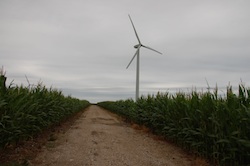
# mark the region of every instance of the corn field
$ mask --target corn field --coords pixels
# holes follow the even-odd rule
[[[239,92],[237,95],[232,92],[232,87],[227,87],[227,92],[223,98],[219,96],[217,90],[213,92],[205,92],[201,93],[194,91],[188,94],[180,92],[175,94],[165,93],[159,93],[155,95],[142,96],[136,103],[132,100],[122,100],[114,102],[100,102],[98,105],[110,110],[126,118],[126,119],[148,127],[155,133],[160,134],[176,143],[180,146],[198,155],[206,158],[214,164],[225,165],[250,165],[250,89],[245,88],[243,85],[239,85]]]
[[[0,148],[4,148],[7,144],[14,144],[21,140],[24,140],[30,138],[36,134],[54,124],[56,124],[75,113],[81,110],[86,107],[90,104],[88,101],[76,99],[69,96],[67,97],[64,96],[61,91],[51,88],[47,88],[41,84],[33,87],[15,86],[6,87],[5,83],[7,78],[2,74],[0,76]]]

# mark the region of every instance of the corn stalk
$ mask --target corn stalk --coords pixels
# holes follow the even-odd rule
[[[5,93],[3,96],[1,90],[0,103],[0,148],[4,148],[7,144],[13,144],[17,143],[21,140],[25,140],[32,137],[43,130],[54,124],[56,124],[75,113],[81,110],[86,107],[91,103],[85,100],[80,100],[69,96],[65,97],[62,92],[52,88],[47,88],[41,84],[34,87],[26,87],[20,86],[10,87],[6,88],[4,84],[7,77],[2,76],[0,77],[2,85],[5,87]]]
[[[230,85],[227,89],[226,97],[219,97],[217,91],[201,93],[194,91],[188,94],[180,92],[175,94],[165,93],[159,93],[156,95],[143,96],[136,102],[129,100],[113,102],[103,102],[97,104],[119,114],[130,120],[142,125],[145,125],[153,130],[155,133],[160,134],[175,142],[184,148],[200,156],[206,157],[208,159],[213,163],[218,163],[221,165],[250,165],[250,89],[243,86],[244,85],[239,85],[239,91],[238,95],[234,94]]]

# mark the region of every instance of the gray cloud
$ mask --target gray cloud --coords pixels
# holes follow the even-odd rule
[[[0,64],[6,68],[7,72],[8,82],[14,79],[16,84],[27,84],[25,74],[31,82],[36,83],[41,79],[45,85],[55,87],[67,94],[94,102],[106,100],[116,100],[130,98],[134,98],[135,84],[135,60],[131,65],[129,69],[125,69],[136,50],[132,47],[138,43],[127,15],[131,15],[142,43],[162,52],[163,56],[145,49],[141,50],[140,92],[145,95],[159,91],[173,91],[195,87],[207,89],[206,78],[211,86],[217,85],[222,88],[227,86],[229,82],[236,87],[241,79],[248,85],[250,81],[249,77],[250,45],[250,13],[249,9],[250,1],[244,0],[235,1],[231,0],[225,0],[217,1],[213,0],[207,1],[189,0],[168,1],[163,0],[155,1],[137,1],[127,0],[117,1],[113,0],[103,1],[97,0],[91,1],[40,0],[36,1],[28,0],[20,1],[16,0],[0,1]]]

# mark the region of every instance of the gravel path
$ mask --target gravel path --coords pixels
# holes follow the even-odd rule
[[[42,152],[34,159],[30,161],[30,165],[53,166],[158,166],[187,166],[195,165],[195,159],[189,156],[180,149],[164,141],[153,139],[153,136],[140,130],[136,130],[132,128],[127,124],[120,120],[118,116],[107,111],[95,105],[89,107],[68,131],[64,134],[59,135],[56,141],[51,141],[43,147]]]

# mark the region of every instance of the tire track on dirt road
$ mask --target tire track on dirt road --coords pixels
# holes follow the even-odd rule
[[[168,142],[153,139],[151,134],[136,130],[132,128],[121,120],[118,116],[103,109],[97,106],[93,105],[86,109],[86,110],[70,129],[66,133],[59,136],[53,147],[45,146],[43,147],[43,151],[34,159],[30,161],[30,165],[35,165],[46,166],[50,165],[57,166],[152,166],[182,166],[193,166],[195,162],[195,159],[187,154],[179,148],[167,143]]]

